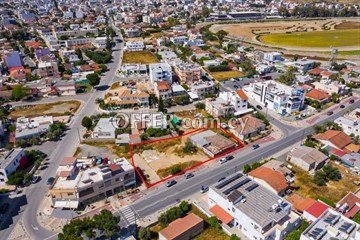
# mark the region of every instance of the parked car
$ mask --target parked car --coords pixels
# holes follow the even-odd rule
[[[260,105],[256,105],[256,108],[260,110],[262,110],[262,107]]]
[[[261,146],[259,144],[255,144],[253,145],[252,146],[253,151],[254,150],[259,148]]]
[[[340,109],[341,107],[342,109],[345,108],[345,105],[340,105]]]
[[[333,111],[328,111],[327,114],[329,116],[333,114]]]
[[[352,104],[356,101],[353,99],[352,99],[348,102],[351,104]]]
[[[170,187],[176,184],[177,182],[175,180],[171,180],[167,182],[166,185],[168,187]]]
[[[34,184],[38,182],[39,180],[40,182],[41,177],[39,176],[33,176],[32,180],[31,181],[32,184]]]
[[[3,214],[5,214],[9,208],[10,204],[9,203],[6,203],[2,204],[2,205],[0,209],[0,212]]]
[[[188,179],[194,177],[194,174],[192,173],[187,173],[186,175],[185,173],[185,178]]]
[[[210,188],[206,186],[202,186],[200,190],[201,193],[204,193],[208,191],[209,189]]]
[[[47,180],[47,185],[52,185],[55,179],[54,177],[49,177]]]
[[[222,177],[217,181],[220,182],[226,179],[226,177]]]
[[[232,160],[233,158],[234,160],[234,156],[230,155],[228,155],[228,157],[227,155],[225,159],[228,161]]]
[[[226,163],[227,161],[227,159],[225,158],[221,158],[219,161],[220,164]]]

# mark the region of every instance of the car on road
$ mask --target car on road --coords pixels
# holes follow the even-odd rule
[[[175,180],[171,180],[167,182],[166,185],[168,187],[170,187],[176,184],[177,182]]]
[[[356,101],[353,99],[352,99],[348,102],[351,104],[352,104]]]
[[[220,182],[226,179],[226,177],[222,177],[217,181]]]
[[[254,144],[253,146],[252,144],[252,149],[255,150],[259,148],[261,146],[258,144]]]
[[[47,180],[47,185],[52,185],[55,179],[54,177],[49,177]]]
[[[34,184],[41,180],[41,177],[39,176],[33,176],[32,180],[31,181],[32,184]]]
[[[341,107],[342,109],[345,108],[345,105],[340,105],[340,109]]]
[[[204,193],[208,191],[209,189],[210,188],[206,186],[202,186],[200,190],[201,193]]]
[[[185,178],[188,179],[194,177],[194,174],[192,173],[187,173],[186,175],[185,173]]]
[[[221,158],[219,161],[220,164],[226,163],[227,161],[228,160],[224,157],[225,158]]]
[[[6,203],[2,204],[0,209],[0,213],[4,214],[8,211],[10,204],[9,203]]]
[[[260,105],[256,105],[256,108],[260,110],[262,110],[262,107]]]
[[[333,111],[328,111],[327,114],[329,116],[333,114]]]
[[[235,158],[233,157],[235,156],[229,155],[227,157],[226,155],[226,160],[229,161]]]

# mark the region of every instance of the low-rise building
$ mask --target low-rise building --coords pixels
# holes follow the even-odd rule
[[[172,96],[172,92],[170,84],[166,81],[159,81],[155,83],[155,87],[154,90],[155,94],[158,99],[162,98],[163,100],[167,100],[171,98]]]
[[[238,228],[248,239],[270,239],[279,240],[284,239],[285,235],[297,227],[300,223],[300,219],[298,215],[291,210],[291,205],[285,200],[248,177],[240,173],[235,173],[228,176],[223,180],[210,187],[208,195],[209,199],[210,211],[221,220],[223,224]]]
[[[235,91],[228,91],[220,92],[219,96],[215,99],[207,99],[205,103],[205,110],[211,115],[215,117],[225,117],[231,115],[239,116],[248,113],[252,111],[252,109],[248,109],[248,98],[242,89]]]
[[[351,143],[352,143],[352,138],[347,135],[344,132],[335,130],[327,130],[326,132],[317,134],[312,137],[317,140],[327,147],[339,149],[343,149],[344,148]]]
[[[355,222],[330,208],[326,211],[305,230],[301,235],[300,240],[330,240],[334,239],[343,240],[355,240],[360,239],[360,226]]]
[[[92,137],[94,138],[109,139],[113,139],[117,136],[115,136],[115,131],[117,128],[117,119],[113,118],[100,118],[92,133]]]
[[[202,81],[190,85],[189,87],[191,92],[200,98],[203,98],[207,96],[207,95],[211,95],[215,93],[215,83],[212,81]]]
[[[203,231],[204,227],[204,223],[203,219],[193,213],[191,213],[186,216],[178,219],[169,224],[170,225],[159,232],[159,240],[188,240],[192,239],[197,235]]]
[[[57,171],[57,175],[53,184],[50,189],[50,193],[54,208],[76,209],[81,206],[112,195],[136,184],[135,172],[133,166],[124,158],[111,161],[104,159],[99,161],[95,159],[78,159],[70,157],[71,158],[64,158],[60,164]],[[95,161],[99,164],[93,167]]]
[[[20,165],[25,165],[26,161],[25,151],[22,149],[16,148],[4,153],[4,155],[0,157],[0,185],[4,186],[8,180],[8,177],[15,172]]]
[[[57,62],[51,61],[49,62],[40,62],[38,63],[38,67],[37,72],[38,70],[38,75],[41,77],[58,77],[60,76],[60,72],[58,70],[58,66]]]
[[[53,117],[51,116],[38,116],[40,117],[29,118],[21,117],[17,119],[16,123],[15,140],[32,138],[33,137],[39,137],[44,134],[48,131],[50,125],[53,124]]]
[[[182,45],[186,42],[188,41],[188,37],[186,36],[173,36],[175,37],[171,37],[170,40],[170,41],[176,45]]]
[[[294,147],[287,155],[287,160],[304,170],[309,172],[313,172],[320,169],[326,164],[328,160],[328,156],[318,150],[317,149],[305,146]]]
[[[306,98],[308,98],[312,100],[316,101],[322,104],[324,104],[330,101],[331,96],[326,92],[321,90],[316,89],[312,89],[306,94]]]
[[[109,97],[105,98],[105,103],[112,104],[114,104],[120,107],[126,108],[131,107],[145,107],[149,106],[149,94],[143,91],[136,89],[129,89],[126,87],[123,87],[115,89],[109,91],[107,96]]]
[[[144,50],[145,46],[143,41],[127,41],[125,45],[125,49],[129,51],[140,51]]]
[[[126,36],[130,38],[139,37],[141,35],[141,31],[138,27],[134,26],[129,26],[131,27],[125,27],[124,30]]]
[[[281,53],[277,52],[267,52],[265,53],[264,54],[264,60],[265,60],[271,63],[275,63],[278,62],[283,61],[283,58]]]
[[[350,192],[340,200],[336,205],[336,207],[337,211],[341,212],[344,216],[349,218],[352,219],[356,214],[360,212],[360,197],[357,195],[351,192]]]
[[[357,120],[353,120],[345,117],[339,117],[333,122],[337,123],[342,129],[345,134],[350,135],[352,134],[356,136],[360,136],[360,126]]]
[[[238,138],[242,140],[245,140],[256,136],[266,129],[266,125],[259,119],[254,117],[250,114],[246,114],[239,119],[239,121],[233,122],[233,126],[231,126],[230,131]]]

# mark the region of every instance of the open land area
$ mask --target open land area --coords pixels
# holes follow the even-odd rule
[[[10,118],[15,119],[19,117],[33,117],[45,115],[50,115],[55,117],[58,116],[68,115],[73,114],[77,111],[81,104],[79,101],[74,100],[72,101],[67,101],[51,103],[32,105],[17,107],[16,106],[15,110],[10,113]]]
[[[152,53],[148,51],[127,51],[129,52],[124,52],[123,61],[124,64],[135,63],[145,64],[158,63],[159,61],[157,57]]]
[[[211,72],[209,73],[215,80],[220,81],[224,81],[233,78],[243,77],[244,75],[245,74],[239,71],[233,70],[231,70],[229,71]]]

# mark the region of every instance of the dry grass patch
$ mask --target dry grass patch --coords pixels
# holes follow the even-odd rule
[[[245,74],[242,72],[235,70],[230,70],[230,71],[212,72],[209,73],[215,80],[220,81],[224,81],[233,78],[243,77]]]
[[[359,29],[360,27],[360,22],[352,21],[345,21],[335,26],[335,29]]]
[[[355,191],[358,187],[354,183],[354,181],[359,181],[360,177],[352,175],[344,166],[340,165],[334,165],[333,166],[337,167],[340,171],[342,175],[342,179],[339,181],[329,181],[326,186],[317,186],[313,180],[313,176],[309,175],[306,171],[294,166],[293,169],[295,173],[295,185],[301,188],[295,191],[304,197],[307,197],[317,199],[321,197],[331,200],[333,202],[337,202],[349,192]]]
[[[156,172],[159,177],[164,178],[171,175],[178,173],[195,165],[201,163],[198,161],[188,161],[190,162],[185,162],[176,164],[166,168],[157,170],[157,172]]]
[[[129,63],[136,63],[145,64],[158,63],[159,61],[157,57],[152,53],[148,51],[133,51],[131,52],[127,51],[129,52],[124,52],[123,58],[123,62],[124,64]]]
[[[74,100],[72,101],[66,101],[51,103],[32,105],[17,107],[16,106],[15,110],[10,113],[10,118],[17,119],[15,118],[22,117],[33,117],[45,115],[50,115],[55,117],[57,116],[61,116],[66,115],[70,113],[73,114],[77,111],[81,104],[79,101]]]
[[[120,146],[114,143],[116,142],[112,141],[92,141],[90,140],[85,143],[86,144],[92,146],[103,148],[107,148],[109,150],[114,154],[120,158],[123,157],[127,159],[130,159],[130,149],[128,145],[124,146]]]

